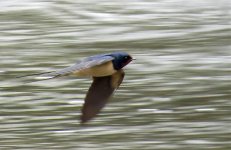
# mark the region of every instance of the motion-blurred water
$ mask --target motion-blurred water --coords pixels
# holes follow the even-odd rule
[[[1,0],[0,5],[0,81],[0,150],[21,149],[25,150],[38,149],[96,149],[100,150],[117,149],[123,150],[127,149],[174,150],[200,150],[204,149],[231,150],[231,2],[227,0],[218,1],[214,0],[193,1],[181,0],[126,0],[120,1],[98,0],[81,0],[75,1],[59,0],[55,1],[37,0]],[[85,57],[96,54],[122,50],[129,53],[137,59],[127,66],[125,80],[114,96],[99,116],[93,120],[85,128],[79,125],[80,108],[91,81],[87,79],[64,78],[25,84],[31,79],[16,79],[17,76],[59,69],[68,66]]]

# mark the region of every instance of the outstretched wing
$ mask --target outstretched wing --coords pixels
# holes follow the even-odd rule
[[[39,77],[41,80],[45,80],[54,78],[62,76],[66,76],[71,74],[76,71],[93,67],[99,65],[103,64],[110,61],[114,59],[113,57],[106,55],[97,55],[93,56],[86,58],[79,63],[74,64],[73,66],[67,67],[63,69],[56,71],[55,71],[40,73],[33,74],[22,76],[19,77],[35,76],[39,75]]]
[[[95,66],[100,65],[104,63],[108,62],[114,59],[114,57],[105,55],[95,55],[97,56],[92,56],[84,59],[84,60],[79,63],[77,63],[74,65],[63,69],[55,72],[57,76],[58,75],[62,75],[60,76],[70,74],[78,70],[80,70],[90,68]]]
[[[86,96],[84,105],[83,106],[82,110],[81,123],[84,123],[96,116],[105,105],[108,100],[113,93],[115,89],[117,89],[122,82],[125,74],[123,71],[124,70],[120,70],[114,74],[110,76],[100,77],[93,77],[93,82],[90,87]]]
[[[53,71],[40,73],[31,74],[22,76],[19,76],[18,78],[30,76],[39,76],[37,77],[41,80],[38,81],[52,79],[57,77],[64,76],[68,75],[76,71],[93,67],[99,65],[103,64],[110,61],[114,59],[113,57],[106,54],[101,54],[103,55],[97,55],[89,57],[88,57],[84,59],[79,63],[74,64],[73,66],[67,67],[63,69],[57,71]]]

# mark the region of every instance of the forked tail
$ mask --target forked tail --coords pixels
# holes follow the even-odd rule
[[[47,72],[37,73],[31,74],[15,77],[18,78],[24,78],[34,76],[36,76],[36,78],[38,80],[26,82],[27,83],[37,82],[40,81],[53,79],[58,77],[63,76],[55,71],[49,71],[51,72]]]

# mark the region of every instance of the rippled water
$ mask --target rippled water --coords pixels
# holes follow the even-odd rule
[[[231,4],[229,0],[216,1],[212,0],[197,1],[177,0],[126,0],[122,1],[94,0],[69,1],[61,0],[55,1],[33,0],[11,0],[0,2],[1,9],[0,14],[0,78],[1,82],[0,89],[0,149],[124,149],[167,149],[188,149],[197,150],[202,149],[231,150],[231,145],[231,44]],[[38,73],[62,68],[68,66],[85,57],[96,54],[112,52],[117,50],[125,51],[136,57],[136,61],[126,66],[126,76],[123,84],[99,116],[93,120],[85,128],[79,125],[80,110],[86,93],[91,81],[86,79],[65,78],[39,82],[25,83],[32,79],[16,79],[17,76],[33,73]]]

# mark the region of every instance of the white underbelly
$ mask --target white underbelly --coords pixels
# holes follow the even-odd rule
[[[113,66],[112,62],[109,62],[99,65],[93,67],[80,70],[77,71],[72,74],[82,77],[91,76],[98,77],[111,75],[115,73],[116,71],[113,67]]]

